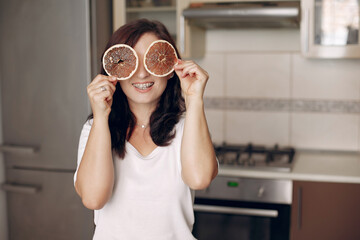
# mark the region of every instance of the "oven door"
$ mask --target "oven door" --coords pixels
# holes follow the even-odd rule
[[[195,222],[193,232],[194,236],[200,240],[238,240],[285,240],[289,240],[290,220],[290,205],[284,204],[277,204],[259,203],[238,201],[216,200],[196,198],[194,207],[195,213]]]

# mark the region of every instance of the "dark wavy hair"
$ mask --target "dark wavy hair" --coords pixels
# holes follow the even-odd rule
[[[157,146],[166,146],[170,144],[176,133],[173,129],[176,124],[185,110],[185,103],[181,93],[180,81],[177,75],[175,74],[167,81],[167,85],[155,110],[150,117],[150,134],[153,141]],[[136,121],[134,114],[130,110],[126,95],[124,93],[119,83],[117,83],[115,92],[113,96],[113,101],[108,121],[111,135],[112,150],[116,152],[120,158],[124,158],[125,154],[125,143],[131,137]],[[127,23],[114,32],[108,42],[104,52],[110,47],[116,44],[126,44],[133,48],[144,33],[153,33],[160,39],[166,40],[173,45],[179,58],[180,56],[173,39],[166,28],[161,22],[144,19],[140,19]],[[100,74],[107,75],[102,66]],[[87,118],[89,119],[93,118],[93,113]]]

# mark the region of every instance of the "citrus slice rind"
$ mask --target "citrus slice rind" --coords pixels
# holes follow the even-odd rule
[[[110,76],[115,76],[119,80],[126,80],[130,78],[136,71],[138,67],[138,61],[139,63],[138,57],[134,49],[128,45],[124,44],[116,44],[107,49],[104,54],[102,59],[103,67],[106,73]]]
[[[165,40],[157,40],[152,42],[146,51],[144,57],[144,65],[146,70],[151,74],[158,77],[163,77],[168,75],[174,71],[174,67],[177,63],[178,58],[174,47],[170,43]]]

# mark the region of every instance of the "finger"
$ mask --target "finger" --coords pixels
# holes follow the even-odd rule
[[[179,66],[175,68],[175,72],[176,70],[178,74],[180,72],[178,71],[183,71],[183,76],[188,75],[188,74],[190,71],[190,69],[197,68],[196,73],[200,74],[204,73],[202,74],[206,75],[204,70],[197,64],[193,61],[183,61]]]
[[[201,75],[203,71],[201,67],[194,62],[192,61],[184,61],[178,66],[180,67],[175,68],[175,71],[177,75],[181,78],[185,78],[186,76],[195,77],[197,76],[195,75]]]
[[[113,97],[113,93],[112,93],[109,91],[106,92],[100,93],[105,95],[102,95],[106,98],[104,100],[108,102],[110,102],[111,101]]]
[[[113,82],[106,81],[102,82],[105,83],[101,86],[104,86],[106,89],[107,90],[114,92],[115,92],[116,88],[116,85],[117,81]]]
[[[105,91],[110,91],[108,85],[107,87],[104,83],[104,85],[102,85],[96,89],[97,94],[98,93],[101,93]]]
[[[175,70],[180,70],[184,68],[185,67],[186,61],[185,61],[178,59],[177,63],[174,67]]]
[[[103,85],[98,85],[88,89],[88,93],[89,97],[93,99],[95,95],[99,94],[103,92],[108,92],[111,96],[113,95],[115,90],[113,88],[114,86],[108,82],[103,82]]]
[[[101,81],[106,80],[113,82],[118,80],[117,79],[115,76],[109,76],[101,74],[98,74],[92,81],[93,84],[95,84]]]
[[[102,92],[101,95],[105,98],[103,99],[107,102],[110,102],[113,98],[113,94],[109,91],[105,91],[107,92]]]
[[[188,75],[190,76],[194,76],[198,74],[198,69],[196,65],[192,65],[185,67],[182,71],[182,75],[180,76],[184,77]]]
[[[112,94],[108,91],[102,91],[102,92],[95,94],[93,98],[96,102],[101,102],[108,101],[108,99],[112,99]]]
[[[180,66],[183,62],[183,60],[179,59],[177,59],[177,61],[175,65],[173,66],[176,67]]]
[[[109,85],[109,89],[114,89],[115,92],[115,87],[114,84],[111,83],[115,82],[115,83],[117,82],[116,78],[103,75],[100,75],[100,74],[96,76],[93,81],[89,84],[87,88],[88,92],[92,91],[91,90],[100,88],[100,87],[105,85]],[[111,85],[114,86],[114,87],[111,87]]]
[[[116,89],[116,83],[117,85],[118,81],[112,81],[111,83]]]
[[[186,61],[178,60],[178,64],[174,66],[175,71],[176,70],[180,70],[186,67],[187,66],[195,64],[193,61]]]
[[[117,81],[109,80],[108,76],[104,76],[107,78],[100,78],[95,81],[96,82],[91,83],[88,87],[89,90],[94,89],[98,89],[104,86],[108,86],[107,89],[112,89],[114,92],[116,88],[114,84],[113,85],[114,81],[116,85]]]
[[[183,71],[190,73],[191,73],[192,76],[198,75],[197,76],[200,78],[206,79],[206,81],[209,77],[208,73],[202,68],[199,65],[195,64],[193,65],[191,65],[185,68]]]
[[[96,95],[98,95],[100,93],[98,89],[92,88],[93,89],[88,89],[88,95],[90,100],[94,100]]]
[[[190,67],[191,66],[195,64],[191,64],[187,63],[187,64],[184,63],[175,68],[174,66],[174,69],[176,73],[179,77],[183,77],[184,73],[184,71],[185,69]]]
[[[115,86],[108,82],[105,82],[105,84],[96,89],[96,93],[108,92],[110,95],[111,96],[113,95],[116,89],[115,90]]]

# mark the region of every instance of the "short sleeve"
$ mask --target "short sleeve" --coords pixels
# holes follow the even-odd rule
[[[181,142],[183,134],[185,122],[185,116],[183,116],[179,121],[177,125],[176,126],[176,132],[178,135],[176,136],[178,140],[178,142],[180,146],[181,149]],[[219,170],[219,161],[216,155],[216,159],[218,168]],[[178,163],[180,171],[182,167],[181,164],[181,160]],[[180,148],[179,151],[180,152],[181,152]]]
[[[180,139],[182,139],[184,128],[185,121],[185,117],[181,117],[179,120],[179,121],[176,125],[176,134],[179,134],[180,135]]]
[[[177,163],[179,171],[181,172],[182,167],[181,162],[181,147],[183,134],[185,121],[185,117],[181,117],[179,121],[176,125],[176,133],[174,141],[175,146],[176,144],[176,149],[178,153]]]
[[[91,127],[93,121],[92,119],[87,121],[86,122],[83,126],[80,136],[78,148],[77,161],[77,165],[76,170],[74,176],[74,184],[75,184],[77,177],[78,168],[79,168],[82,157],[84,153],[85,148],[87,143],[88,138],[90,133]]]

